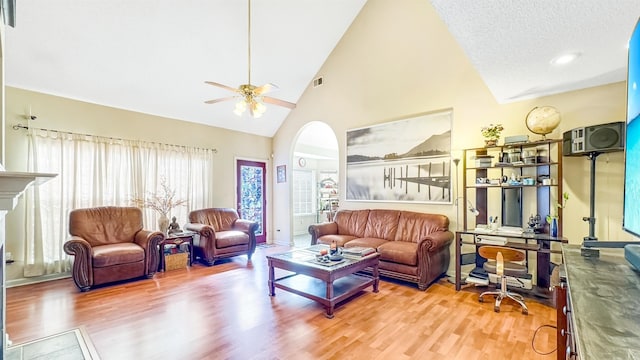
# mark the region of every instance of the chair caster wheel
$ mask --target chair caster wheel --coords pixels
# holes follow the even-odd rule
[[[477,300],[481,303],[483,303],[484,302],[482,298],[480,298]]]
[[[494,306],[494,311],[497,313],[501,312],[500,311],[500,307],[496,306]]]
[[[527,309],[523,309],[522,312],[522,314],[527,315],[528,315],[528,310]]]

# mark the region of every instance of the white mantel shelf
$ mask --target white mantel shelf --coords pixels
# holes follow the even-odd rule
[[[39,185],[49,180],[58,174],[44,173],[18,172],[0,171],[0,210],[5,210],[10,211],[14,209],[17,203],[19,197],[31,184]]]

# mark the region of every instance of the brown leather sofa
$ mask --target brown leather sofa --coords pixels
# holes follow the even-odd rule
[[[433,282],[447,271],[450,259],[450,245],[454,237],[453,233],[448,230],[449,219],[444,215],[395,210],[366,209],[368,210],[341,210],[336,213],[334,221],[309,226],[309,232],[312,237],[311,244],[329,244],[335,241],[338,246],[347,248],[358,246],[374,248],[380,254],[379,271],[381,275],[415,283],[420,290],[424,290]]]
[[[77,209],[70,212],[69,219],[69,230],[71,237],[64,245],[64,249],[67,254],[75,256],[72,276],[75,283],[81,291],[87,291],[93,286],[123,280],[146,276],[151,279],[157,270],[159,258],[158,246],[164,239],[164,233],[143,230],[142,210],[135,207],[96,207],[98,208]]]
[[[255,232],[258,226],[256,222],[239,218],[237,211],[231,208],[209,208],[199,210],[191,211],[189,215],[189,223],[185,225],[185,230],[195,231],[199,236],[195,236],[194,241],[194,252],[195,256],[208,265],[213,265],[216,260],[246,254],[249,262],[255,250],[256,244]]]

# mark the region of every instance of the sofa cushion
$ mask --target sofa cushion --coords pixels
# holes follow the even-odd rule
[[[249,244],[249,236],[245,232],[234,230],[229,231],[219,231],[215,233],[216,241],[216,248],[223,248],[240,245],[245,245]]]
[[[417,266],[417,243],[402,241],[389,241],[379,246],[377,250],[380,255],[380,261],[386,261],[408,265],[413,266]]]
[[[116,244],[112,244],[95,246],[92,249],[92,259],[93,267],[98,268],[143,261],[145,256],[144,249],[136,244],[132,243],[120,243]]]
[[[330,235],[325,235],[318,238],[317,243],[330,245],[333,241],[335,241],[337,246],[340,247],[344,247],[347,242],[352,240],[356,238],[355,236],[349,235],[342,235],[328,234]]]
[[[337,225],[338,229],[338,234],[343,235],[352,235],[356,237],[363,237],[369,214],[369,210],[340,210],[335,216],[334,220]]]
[[[365,237],[363,238],[357,238],[350,241],[346,243],[345,247],[347,248],[354,247],[370,247],[376,249],[383,244],[387,243],[388,241],[383,239],[377,238],[373,238]]]
[[[401,212],[397,210],[370,210],[363,237],[378,238],[388,240],[393,240],[395,239],[398,226],[398,221]]]
[[[419,276],[418,267],[414,266],[410,266],[403,264],[391,262],[383,261],[379,261],[379,270],[384,270],[399,274],[403,274],[402,276],[406,275],[418,277]]]
[[[445,215],[420,213],[407,211],[403,211],[400,215],[397,224],[398,227],[395,233],[395,237],[390,239],[396,241],[417,243],[426,237],[430,234],[440,231],[448,231],[449,219]]]

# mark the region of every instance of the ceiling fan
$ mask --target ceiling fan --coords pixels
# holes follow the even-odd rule
[[[238,99],[234,113],[241,115],[248,108],[251,115],[255,118],[259,118],[266,110],[264,103],[267,103],[294,109],[297,104],[263,95],[279,88],[275,85],[270,83],[260,86],[251,85],[251,0],[248,0],[248,83],[241,85],[237,88],[210,81],[205,81],[205,83],[211,85],[226,89],[238,93],[236,95],[205,101],[206,104],[213,104],[234,99]]]

